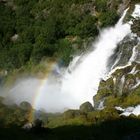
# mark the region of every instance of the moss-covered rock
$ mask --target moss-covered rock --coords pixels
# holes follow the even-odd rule
[[[121,69],[117,69],[112,75],[111,78],[107,79],[106,81],[102,80],[99,85],[98,91],[96,95],[94,97],[95,108],[99,108],[98,107],[101,101],[104,101],[104,106],[106,107],[125,106],[123,107],[131,106],[135,106],[139,104],[140,104],[140,87],[139,83],[140,79],[140,64],[136,62],[133,62],[132,65],[130,65]]]
[[[131,94],[124,98],[123,102],[121,104],[122,107],[134,106],[138,106],[136,105],[140,104],[140,95],[139,95],[135,93],[131,93]]]
[[[99,88],[97,93],[94,97],[94,107],[97,108],[98,108],[99,105],[102,100],[108,96],[112,95],[113,94],[114,84],[113,80],[114,79],[110,78],[106,81],[102,80],[100,83]]]
[[[80,106],[80,111],[82,112],[86,112],[84,113],[89,112],[90,112],[94,110],[94,109],[91,103],[90,102],[86,102],[81,105]]]

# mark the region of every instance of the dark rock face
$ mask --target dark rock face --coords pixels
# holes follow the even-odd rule
[[[140,18],[139,20],[137,19],[133,21],[133,24],[131,28],[133,32],[137,34],[137,36],[140,36]]]
[[[80,107],[80,111],[82,112],[86,112],[84,113],[89,112],[90,112],[94,110],[94,109],[91,103],[90,102],[87,102],[83,103]]]
[[[133,53],[133,48],[138,44],[138,40],[137,37],[127,36],[118,46],[116,50],[115,56],[116,58],[116,62],[114,63],[116,63],[113,67],[113,68],[117,66],[122,66],[126,65],[129,61]]]

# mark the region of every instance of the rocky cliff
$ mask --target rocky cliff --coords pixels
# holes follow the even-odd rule
[[[129,15],[129,20],[132,19],[131,27],[132,33],[128,36],[123,39],[119,44],[114,54],[111,58],[110,64],[113,64],[111,68],[111,72],[110,72],[108,77],[104,80],[101,80],[98,91],[94,99],[95,109],[100,109],[102,103],[102,108],[104,107],[108,107],[113,106],[111,107],[119,106],[123,107],[136,106],[140,104],[140,31],[140,19],[138,11],[137,12],[137,16],[136,14],[133,18],[132,15],[130,18],[131,13],[129,9],[130,15],[127,14],[127,19]]]

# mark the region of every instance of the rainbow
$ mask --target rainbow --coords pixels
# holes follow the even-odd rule
[[[33,107],[30,111],[28,116],[28,120],[29,122],[33,122],[35,119],[35,108],[36,108],[38,103],[40,102],[43,88],[46,86],[46,82],[48,78],[48,77],[54,68],[54,66],[58,63],[55,61],[50,61],[48,64],[48,66],[46,70],[43,78],[39,80],[41,81],[40,82],[37,90],[31,104],[32,104],[32,108]]]

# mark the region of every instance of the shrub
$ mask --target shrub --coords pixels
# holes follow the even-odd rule
[[[99,17],[101,25],[99,26],[103,27],[107,27],[111,25],[114,25],[119,18],[119,17],[116,11],[114,10],[110,11],[109,11],[101,13],[101,15]]]

